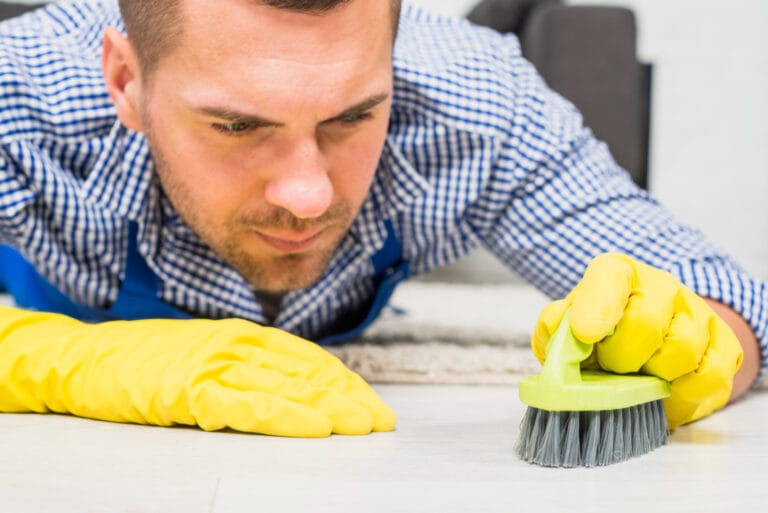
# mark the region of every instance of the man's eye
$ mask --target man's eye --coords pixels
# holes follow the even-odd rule
[[[360,113],[351,114],[339,117],[337,120],[341,123],[345,125],[354,125],[370,119],[374,116],[371,112],[362,112]]]
[[[213,123],[212,127],[216,130],[227,135],[231,135],[235,136],[239,135],[243,135],[249,132],[253,129],[253,125],[244,121],[242,122],[220,123]]]

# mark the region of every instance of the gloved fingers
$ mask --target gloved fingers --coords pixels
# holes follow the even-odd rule
[[[695,417],[695,413],[700,404],[687,400],[683,395],[676,391],[673,383],[671,386],[671,395],[663,400],[665,412],[669,429],[673,430],[684,424],[692,421]]]
[[[306,349],[311,349],[312,354],[317,350],[320,354],[315,358],[307,358],[307,352],[292,352],[275,350],[271,343],[267,348],[249,334],[239,334],[235,336],[229,336],[226,343],[217,344],[216,349],[205,359],[206,367],[213,367],[221,363],[242,362],[246,367],[256,370],[272,370],[281,375],[301,377],[307,380],[311,379],[315,380],[317,376],[328,376],[323,380],[324,384],[339,386],[344,386],[344,375],[350,372],[340,360],[315,344],[293,336],[279,330],[273,330],[278,339],[290,339],[287,345],[291,345],[296,341],[307,345]]]
[[[226,344],[211,362],[232,356],[231,361],[242,361],[243,365],[233,365],[219,378],[221,382],[236,389],[266,391],[303,404],[314,404],[318,399],[318,391],[336,392],[345,400],[333,404],[337,407],[327,412],[334,420],[335,432],[351,434],[367,433],[371,431],[392,431],[396,422],[395,415],[362,378],[348,369],[338,358],[316,344],[281,330],[256,326],[246,321],[232,319],[233,330],[240,334],[230,344]],[[258,331],[257,336],[252,335],[255,327]],[[340,406],[349,401],[356,404]]]
[[[686,302],[682,299],[688,291],[670,274],[637,261],[633,265],[635,275],[633,288],[625,304],[623,314],[615,328],[615,332],[598,344],[597,353],[600,366],[609,371],[622,373],[639,371],[642,367],[664,344],[674,318],[679,308],[687,308]],[[623,257],[627,262],[633,262],[627,257]]]
[[[261,360],[250,360],[243,362],[239,362],[228,365],[216,366],[211,365],[206,368],[206,372],[201,373],[202,379],[214,379],[222,385],[235,390],[246,391],[256,391],[279,395],[298,402],[308,402],[307,398],[316,393],[317,387],[313,386],[307,378],[299,372],[284,372],[275,366],[267,364]]]
[[[218,376],[217,381],[226,387],[242,391],[258,391],[281,397],[287,400],[315,408],[324,413],[332,422],[333,432],[341,434],[366,434],[374,430],[381,431],[394,429],[394,414],[361,378],[345,368],[341,369],[349,376],[340,375],[336,383],[318,382],[308,376],[300,375],[287,375],[271,368],[256,368],[245,363],[231,366]]]
[[[295,365],[303,370],[299,375],[305,377],[312,386],[320,389],[337,390],[346,397],[351,399],[364,408],[370,413],[373,419],[373,431],[390,431],[394,429],[396,422],[395,414],[379,397],[366,381],[360,376],[348,368],[335,356],[320,348],[318,348],[332,358],[320,361],[315,360],[311,362],[299,360]]]
[[[196,423],[204,430],[211,431],[228,427],[238,431],[279,436],[316,438],[329,436],[334,428],[332,422],[324,412],[306,405],[300,404],[272,394],[256,391],[236,390],[222,385],[213,380],[207,380],[196,385],[194,394],[191,398],[190,411]]]
[[[571,327],[574,334],[581,341],[587,343],[596,343],[612,333],[623,315],[628,301],[635,288],[636,274],[632,260],[623,255],[607,253],[598,256],[589,264],[581,280],[567,298],[571,304]]]
[[[664,342],[643,366],[642,371],[647,374],[658,376],[670,382],[698,368],[709,343],[710,337],[710,332],[708,320],[714,315],[711,309],[703,300],[687,289],[680,288],[675,299],[675,313],[664,337]]]
[[[540,313],[531,339],[531,346],[534,354],[540,363],[544,363],[546,356],[546,348],[552,335],[559,325],[569,304],[568,300],[563,299],[552,302],[545,306]]]
[[[638,291],[629,298],[623,316],[616,326],[614,332],[597,345],[597,358],[601,368],[612,372],[621,373],[637,372],[662,345],[669,320],[672,316],[672,298],[650,297],[642,291]],[[659,316],[659,310],[667,312]]]
[[[346,390],[346,395],[368,411],[373,420],[373,431],[391,431],[395,429],[396,423],[396,416],[392,409],[387,405],[364,379],[355,373],[350,372],[350,380]]]
[[[734,376],[742,363],[743,353],[741,345],[730,327],[716,315],[712,313],[709,323],[709,344],[697,369],[671,381],[671,396],[665,400],[665,407],[670,427],[674,428],[680,425],[703,417],[724,406],[730,397]]]
[[[337,365],[325,365],[308,378],[312,385],[324,389],[337,390],[346,397],[354,401],[369,412],[373,418],[373,431],[390,431],[394,429],[396,421],[394,413],[379,397],[367,382],[360,376],[346,367],[339,359]]]
[[[315,396],[312,406],[326,414],[331,420],[333,433],[343,435],[365,435],[371,433],[374,428],[374,420],[373,415],[353,398],[336,390],[325,390]]]
[[[330,358],[315,359],[311,360],[283,352],[275,352],[270,349],[251,346],[243,346],[249,353],[247,357],[243,359],[244,369],[263,370],[274,370],[277,376],[299,378],[317,388],[337,389],[345,391],[350,387],[350,383],[357,375],[348,369],[337,357],[318,347],[322,353],[327,354]]]

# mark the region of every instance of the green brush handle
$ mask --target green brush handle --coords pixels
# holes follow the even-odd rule
[[[557,329],[551,337],[546,349],[546,357],[544,365],[539,375],[540,381],[554,386],[559,385],[581,383],[581,362],[587,359],[592,353],[593,345],[584,343],[575,338],[570,328],[570,308],[565,313]]]
[[[549,411],[595,411],[620,409],[662,399],[670,395],[670,388],[667,382],[657,377],[636,374],[620,375],[601,371],[581,370],[581,363],[592,354],[595,346],[579,341],[570,330],[570,310],[568,310],[547,345],[545,362],[540,374],[523,378],[519,384],[519,395],[521,400],[530,406]]]

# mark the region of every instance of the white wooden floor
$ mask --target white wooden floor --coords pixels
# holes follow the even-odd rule
[[[318,440],[286,439],[231,433],[207,433],[197,430],[123,425],[52,415],[0,415],[0,511],[12,513],[267,512],[459,512],[464,513],[530,511],[650,512],[766,512],[768,472],[768,391],[759,391],[717,415],[674,432],[671,444],[637,459],[602,469],[543,469],[519,461],[512,452],[524,406],[519,403],[515,387],[389,386],[375,387],[400,416],[397,432],[360,437],[334,437]]]

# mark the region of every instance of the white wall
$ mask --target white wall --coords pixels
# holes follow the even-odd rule
[[[455,16],[463,16],[480,0],[409,0],[413,3],[431,10],[435,12]]]
[[[768,278],[768,127],[768,8],[767,0],[572,0],[570,4],[617,5],[631,7],[638,17],[640,57],[655,65],[652,117],[651,191],[680,219],[699,228],[717,244],[731,253],[752,273],[764,279]],[[419,4],[445,14],[464,15],[475,2],[466,0],[412,0]],[[481,275],[488,262],[481,257],[476,265],[471,262],[459,269]],[[497,269],[489,270],[495,277]]]

